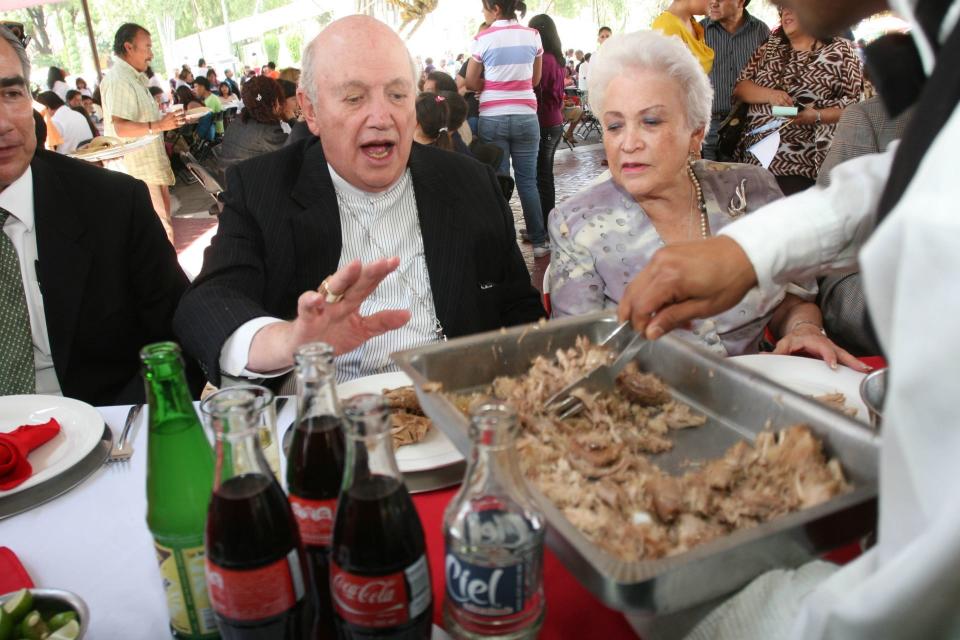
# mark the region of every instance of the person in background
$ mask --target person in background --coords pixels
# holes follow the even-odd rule
[[[423,92],[418,95],[415,104],[417,125],[413,137],[414,142],[427,146],[431,146],[448,151],[456,151],[449,125],[449,109],[446,97],[430,92]]]
[[[98,131],[102,131],[102,111],[99,105],[95,103],[92,97],[88,96],[82,96],[82,106],[84,110],[93,123],[97,126]]]
[[[425,64],[423,71],[423,75],[425,76],[430,73],[434,71],[436,68],[433,63],[432,57],[428,57],[424,60]]]
[[[81,107],[82,105],[82,95],[79,91],[74,89],[71,89],[66,92],[66,95],[64,101],[70,108]]]
[[[780,9],[781,26],[774,30],[765,44],[757,50],[742,72],[733,92],[733,96],[749,104],[743,136],[736,152],[736,159],[741,162],[761,164],[749,148],[774,133],[768,128],[779,128],[772,113],[772,106],[798,107],[801,111],[786,126],[779,129],[780,144],[768,168],[776,177],[784,194],[790,195],[808,188],[814,184],[844,108],[859,100],[863,82],[862,68],[850,41],[837,37],[819,39],[804,29],[792,9]]]
[[[287,67],[279,71],[279,80],[289,81],[297,85],[299,82],[301,74],[301,69],[294,67]]]
[[[39,94],[36,99],[39,103],[45,106],[50,116],[50,121],[59,133],[62,142],[56,145],[55,151],[62,154],[69,154],[74,152],[80,144],[87,142],[96,136],[96,129],[92,131],[87,119],[66,105],[57,94],[51,91],[46,91]]]
[[[534,90],[537,100],[537,114],[540,130],[540,141],[537,164],[537,185],[543,218],[544,229],[548,227],[549,216],[556,204],[556,198],[553,169],[555,153],[563,135],[564,116],[563,111],[565,94],[564,87],[564,61],[560,38],[555,24],[551,17],[545,14],[532,17],[528,24],[539,32],[544,51],[541,80]]]
[[[224,81],[229,85],[231,89],[231,93],[236,96],[240,96],[240,88],[236,82],[233,77],[234,73],[232,69],[226,68],[224,71]]]
[[[164,98],[164,94],[161,88],[155,87],[147,87],[150,94],[156,102],[161,112],[164,111],[165,105]]]
[[[592,54],[590,53],[585,53],[583,60],[577,65],[577,84],[582,93],[584,102],[588,102],[589,90],[589,67]]]
[[[155,73],[151,66],[148,65],[144,73],[147,78],[148,87],[157,87],[164,91],[164,83],[158,74]]]
[[[438,94],[445,98],[449,113],[448,128],[451,133],[455,150],[460,153],[473,156],[469,148],[473,141],[473,136],[466,122],[468,107],[463,97],[457,91],[443,91]]]
[[[183,87],[188,87],[192,86],[194,79],[194,75],[186,65],[184,65],[179,74],[176,84],[176,89]]]
[[[429,73],[424,78],[423,87],[422,91],[430,93],[438,93],[444,91],[458,91],[457,84],[453,77],[444,71],[435,70]]]
[[[207,80],[212,88],[216,88],[219,84],[218,76],[216,72],[213,68],[209,68],[205,76]]]
[[[175,95],[175,103],[183,105],[183,110],[188,111],[192,109],[204,107],[196,93],[188,86],[184,85],[177,88]]]
[[[195,80],[194,85],[195,90],[198,97],[209,110],[214,114],[220,113],[223,109],[222,105],[217,95],[213,93],[211,83],[204,77],[200,77]],[[214,117],[215,131],[216,135],[223,135],[224,131],[223,122],[222,118],[218,119]]]
[[[66,82],[65,73],[63,69],[55,66],[51,66],[48,71],[47,82],[47,89],[56,93],[64,102],[66,99],[66,94],[69,88]]]
[[[218,88],[219,92],[218,98],[219,97],[221,104],[224,109],[239,108],[241,104],[239,97],[234,93],[230,84],[225,80],[220,83]]]
[[[612,29],[607,26],[602,26],[598,29],[598,33],[597,40],[598,48],[602,46],[606,40],[608,40],[613,34]]]
[[[650,27],[665,34],[679,37],[699,61],[705,74],[711,73],[715,53],[705,41],[704,28],[693,18],[698,15],[706,15],[708,0],[673,0],[664,12],[659,15],[653,22]]]
[[[265,76],[257,76],[245,82],[242,91],[242,97],[244,108],[239,115],[226,130],[221,144],[216,147],[216,153],[221,165],[226,168],[245,160],[281,148],[287,140],[287,134],[282,130],[284,97],[282,89],[277,81]]]
[[[265,66],[264,73],[266,75],[270,78],[276,80],[280,79],[280,75],[276,68],[276,63],[273,61],[268,61],[267,65]]]
[[[113,46],[114,62],[98,88],[101,93],[105,134],[123,138],[137,138],[177,128],[184,123],[183,113],[170,113],[161,115],[155,101],[144,86],[141,78],[152,57],[152,44],[150,32],[135,23],[124,23],[116,32]],[[161,136],[157,137],[146,146],[123,156],[122,167],[126,173],[146,183],[156,211],[167,232],[168,238],[173,242],[169,187],[176,182]]]
[[[537,156],[540,142],[539,124],[536,113],[537,103],[533,89],[541,80],[543,48],[537,30],[519,25],[516,14],[525,15],[525,2],[514,0],[482,0],[483,20],[492,26],[474,38],[472,54],[467,71],[467,88],[480,92],[480,115],[478,129],[481,142],[497,144],[504,152],[498,174],[508,176],[512,164],[527,230],[535,257],[544,257],[551,252],[544,223],[536,181]]]
[[[78,91],[84,96],[91,96],[92,98],[92,93],[89,88],[85,80],[81,77],[77,77],[75,81],[75,86]]]
[[[21,394],[63,395],[97,406],[144,402],[139,353],[144,344],[174,339],[170,320],[188,282],[154,212],[144,183],[126,175],[38,148],[36,115],[28,89],[30,62],[19,39],[0,25],[0,75],[4,84],[0,122],[4,151],[0,156],[0,239],[6,245],[0,256],[4,295],[2,306],[3,347],[0,351],[0,395]]]
[[[717,160],[716,146],[719,126],[730,112],[733,100],[733,89],[741,72],[759,46],[765,43],[771,32],[766,24],[749,13],[746,9],[751,0],[708,0],[708,17],[701,21],[706,43],[716,54],[709,75],[714,94],[710,127],[704,141],[703,158]]]
[[[198,61],[195,75],[198,77],[206,77],[207,72],[208,70],[205,59],[201,57]]]
[[[298,122],[300,115],[300,107],[297,98],[297,84],[291,81],[280,79],[278,81],[282,90],[284,99],[283,104],[283,124],[286,125],[285,129],[288,134],[294,125]]]
[[[464,97],[468,107],[467,122],[473,136],[478,136],[479,108],[479,97],[478,93],[467,89],[466,84],[466,77],[470,56],[466,56],[455,78],[458,92]],[[478,28],[477,34],[481,33],[489,27],[488,23],[482,22]]]

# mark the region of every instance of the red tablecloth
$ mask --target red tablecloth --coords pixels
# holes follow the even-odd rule
[[[547,613],[540,637],[546,639],[577,638],[601,638],[605,640],[636,639],[636,635],[621,614],[604,606],[582,587],[547,547],[545,551],[544,578]],[[414,495],[413,499],[424,527],[434,596],[434,614],[436,624],[441,625],[442,606],[444,595],[444,549],[442,525],[443,511],[456,492],[455,488]]]

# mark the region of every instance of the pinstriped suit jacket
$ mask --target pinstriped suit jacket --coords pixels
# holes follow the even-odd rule
[[[205,254],[203,269],[182,299],[174,319],[174,329],[185,350],[199,360],[210,382],[220,384],[219,355],[225,340],[246,321],[263,316],[294,319],[299,295],[320,285],[321,281],[337,269],[342,247],[340,216],[335,192],[320,142],[314,137],[244,162],[228,170],[225,208],[220,217],[218,232]],[[436,313],[448,336],[455,337],[536,320],[545,314],[516,242],[513,218],[491,169],[465,156],[414,144],[409,161]]]

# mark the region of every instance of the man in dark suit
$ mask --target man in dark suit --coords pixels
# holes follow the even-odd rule
[[[0,216],[3,228],[0,245],[0,393],[59,393],[97,405],[129,403],[143,399],[143,386],[139,376],[139,350],[145,343],[172,339],[171,317],[187,282],[151,204],[146,186],[135,179],[37,148],[31,97],[27,85],[30,64],[19,41],[7,30],[0,27],[0,84],[3,106],[0,110]]]
[[[298,345],[317,340],[328,342],[338,351],[338,377],[345,379],[391,369],[390,352],[430,342],[538,319],[545,314],[516,243],[513,219],[491,170],[467,157],[413,144],[416,71],[402,41],[387,26],[368,17],[354,16],[332,23],[306,49],[298,97],[311,132],[317,136],[238,165],[228,172],[226,203],[217,235],[206,253],[203,270],[182,300],[173,324],[186,349],[199,358],[211,382],[219,384],[220,373],[256,377],[289,371]]]

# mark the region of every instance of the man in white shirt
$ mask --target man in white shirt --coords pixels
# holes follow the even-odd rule
[[[37,97],[37,101],[45,106],[51,114],[51,120],[64,141],[55,148],[57,152],[63,154],[69,154],[75,151],[80,144],[88,141],[95,137],[85,117],[68,106],[61,100],[57,94],[51,91],[41,93]]]
[[[885,153],[858,158],[834,167],[829,188],[816,188],[774,203],[725,228],[719,238],[662,249],[629,286],[621,302],[620,314],[653,339],[693,318],[711,316],[735,304],[754,285],[764,292],[777,283],[860,265],[873,326],[890,362],[881,447],[878,545],[853,562],[833,572],[801,602],[798,616],[781,619],[777,635],[799,639],[960,638],[960,493],[954,490],[960,447],[956,395],[960,385],[960,344],[955,333],[960,311],[960,218],[957,211],[956,149],[960,143],[960,75],[955,64],[960,57],[960,0],[890,0],[889,6],[911,22],[916,51],[927,78],[902,142]],[[815,34],[835,33],[887,5],[877,0],[792,0],[802,23]],[[716,612],[693,637],[757,637],[760,631],[751,624],[773,613],[757,603],[777,601],[775,590],[751,594],[749,588],[728,605],[735,609],[740,598],[753,598],[754,607],[748,616],[738,616],[727,609]],[[880,90],[886,101],[910,87],[908,79]],[[877,76],[898,72],[890,66],[876,68]]]
[[[470,333],[535,320],[545,315],[514,237],[513,218],[491,169],[460,155],[413,143],[417,72],[402,40],[386,25],[367,16],[351,16],[332,23],[306,47],[297,95],[313,137],[231,167],[227,174],[226,201],[217,235],[205,255],[203,269],[182,300],[173,323],[185,349],[199,359],[212,384],[219,384],[221,375],[275,378],[291,369],[296,348],[320,339],[337,349],[337,377],[343,380],[395,369],[390,353]]]

